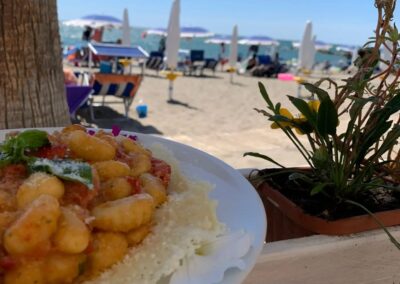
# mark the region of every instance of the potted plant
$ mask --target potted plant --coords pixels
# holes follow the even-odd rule
[[[385,227],[400,224],[400,163],[399,148],[400,126],[400,103],[398,47],[399,33],[395,25],[391,23],[396,0],[376,0],[375,5],[378,12],[378,21],[374,37],[365,45],[366,49],[356,61],[358,69],[356,74],[340,83],[325,77],[313,84],[303,83],[304,87],[317,99],[310,100],[289,96],[289,100],[299,112],[297,116],[292,114],[281,104],[272,102],[263,84],[259,83],[259,89],[266,103],[266,109],[255,109],[271,121],[271,128],[283,131],[305,159],[309,167],[304,168],[287,168],[268,156],[251,152],[244,154],[263,158],[275,164],[278,168],[261,170],[250,178],[255,182],[259,182],[257,188],[266,206],[268,224],[267,241],[272,241],[315,234],[330,234],[337,235],[354,233],[381,227],[386,231],[393,242],[398,244]],[[387,68],[376,72],[377,64],[382,61],[379,54],[382,47],[390,50],[393,59],[385,61]]]

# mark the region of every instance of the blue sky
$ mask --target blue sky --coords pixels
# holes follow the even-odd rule
[[[306,20],[312,20],[314,32],[319,40],[331,43],[362,45],[372,33],[376,22],[376,12],[374,6],[374,0],[181,0],[181,25],[188,26],[202,26],[213,32],[230,34],[234,24],[238,24],[240,35],[266,35],[279,39],[301,39]],[[72,19],[89,14],[100,14],[111,15],[121,18],[125,7],[129,9],[130,25],[138,27],[163,27],[167,25],[172,0],[61,0],[57,0],[60,20]],[[395,15],[395,21],[400,17],[399,8]]]

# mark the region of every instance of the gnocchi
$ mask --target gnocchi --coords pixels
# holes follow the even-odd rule
[[[4,280],[4,284],[41,284],[45,283],[44,275],[42,269],[43,271],[43,263],[39,261],[32,261],[30,262],[24,262],[19,266],[14,269],[10,270],[5,273]]]
[[[131,164],[130,176],[136,177],[151,170],[151,160],[149,156],[145,154],[139,153],[133,153],[135,154],[131,154],[132,159]]]
[[[118,233],[104,232],[94,234],[93,243],[93,253],[90,254],[88,258],[89,260],[89,270],[90,274],[95,275],[107,268],[111,266],[119,261],[123,258],[127,251],[128,243],[123,234]]]
[[[56,177],[42,172],[38,172],[31,175],[19,188],[16,196],[17,202],[19,208],[23,208],[29,204],[35,199],[44,194],[50,195],[58,199],[62,197],[64,193],[64,186],[62,182]]]
[[[154,212],[154,202],[152,197],[147,194],[139,194],[132,196],[113,201],[109,201],[95,207],[91,212],[94,218],[93,225],[96,228],[109,231],[122,232],[127,232],[151,221],[151,219]],[[121,216],[130,216],[126,218]]]
[[[126,178],[122,177],[117,177],[119,178],[114,178],[107,181],[103,183],[102,188],[103,193],[107,201],[108,200],[115,200],[127,197],[132,193],[132,190],[131,185]]]
[[[90,135],[80,130],[76,130],[78,131],[73,131],[68,135],[67,144],[73,153],[79,158],[91,161],[102,161],[111,160],[115,157],[116,151],[114,147],[107,142],[103,140],[96,137]]]
[[[74,212],[66,208],[61,208],[61,216],[59,221],[58,228],[53,238],[54,244],[57,249],[62,252],[74,254],[83,252],[87,247],[89,243],[90,237],[90,232],[86,225],[78,217]]]
[[[46,283],[56,284],[59,283],[72,283],[74,279],[82,273],[83,273],[84,266],[86,261],[86,256],[83,254],[72,254],[52,253],[46,257],[43,268],[43,273]]]
[[[167,193],[165,188],[163,184],[160,179],[148,173],[143,173],[139,178],[144,191],[145,192],[152,196],[154,200],[156,206],[158,206],[165,202],[167,198]]]
[[[125,176],[129,175],[130,170],[129,166],[125,163],[118,161],[111,160],[107,161],[97,162],[93,164],[94,167],[97,171],[101,181],[107,180],[113,178]]]
[[[140,227],[128,232],[126,235],[127,240],[129,245],[133,246],[138,244],[142,242],[145,238],[151,231],[151,224],[145,224],[147,225],[140,226]]]
[[[23,214],[5,231],[3,239],[5,249],[9,254],[13,255],[28,254],[33,251],[45,242],[50,240],[51,235],[57,230],[57,222],[60,215],[60,207],[57,199],[50,195],[41,195],[28,206]]]
[[[168,199],[164,181],[169,182],[170,174],[161,172],[154,166],[152,153],[137,142],[122,136],[115,137],[108,133],[102,131],[90,136],[84,127],[77,125],[72,125],[48,136],[48,144],[28,154],[46,160],[46,167],[37,169],[24,164],[12,165],[3,171],[18,171],[18,175],[13,176],[13,180],[7,180],[7,186],[0,188],[0,259],[0,283],[34,283],[38,284],[67,283],[78,283],[94,277],[123,259],[130,247],[137,246],[151,233],[155,210]],[[55,165],[59,166],[62,159],[68,162],[67,172],[60,174],[62,167],[53,170],[47,169],[53,159],[57,159]],[[84,167],[86,178],[90,178],[89,182],[82,177],[75,179],[75,171],[79,172],[81,166]],[[9,260],[9,267],[2,265]],[[0,183],[4,181],[0,173]]]

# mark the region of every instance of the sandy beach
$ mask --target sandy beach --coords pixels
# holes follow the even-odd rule
[[[295,148],[280,130],[274,130],[270,128],[270,122],[262,115],[256,112],[254,108],[265,108],[265,103],[258,90],[258,82],[263,81],[274,103],[280,101],[282,105],[294,111],[286,95],[297,95],[297,84],[293,81],[281,81],[276,79],[262,78],[235,75],[233,84],[230,83],[229,74],[217,71],[214,77],[210,72],[204,77],[187,76],[179,77],[174,83],[174,90],[173,97],[176,103],[168,103],[168,81],[151,70],[146,70],[146,75],[131,107],[128,120],[124,119],[123,104],[111,104],[95,107],[96,121],[91,121],[88,110],[84,109],[78,112],[78,118],[83,119],[84,124],[102,128],[109,128],[115,123],[125,130],[162,136],[191,146],[206,152],[220,159],[235,168],[262,168],[272,165],[267,161],[251,157],[243,157],[244,152],[259,152],[278,160],[286,166],[305,165],[304,161]],[[139,119],[135,109],[140,102],[147,104],[148,108],[148,117]],[[96,98],[95,102],[100,102],[101,98]],[[303,96],[308,93],[303,89]]]

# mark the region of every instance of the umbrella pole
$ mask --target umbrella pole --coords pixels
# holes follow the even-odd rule
[[[297,96],[299,99],[301,96],[301,84],[298,83]]]
[[[173,80],[169,80],[169,100],[167,101],[173,101],[172,97],[173,93]]]
[[[234,74],[233,76],[233,72],[230,72],[230,83],[233,84],[234,83],[233,78]]]

